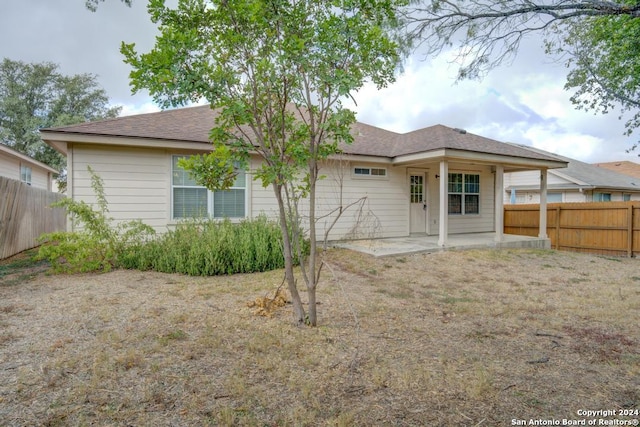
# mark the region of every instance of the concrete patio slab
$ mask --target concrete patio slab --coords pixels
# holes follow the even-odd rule
[[[527,248],[550,249],[550,240],[534,237],[511,235],[504,234],[501,242],[495,242],[495,233],[449,234],[447,245],[443,247],[438,245],[438,236],[419,236],[358,240],[334,243],[333,246],[357,251],[378,257],[393,256],[448,250],[458,250],[484,248]]]

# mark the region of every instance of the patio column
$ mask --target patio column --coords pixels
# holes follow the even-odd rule
[[[448,234],[448,164],[447,160],[442,160],[440,163],[440,169],[439,176],[440,174],[439,187],[439,233],[438,246],[446,246]]]
[[[547,169],[541,169],[540,178],[540,204],[539,202],[540,209],[539,232],[539,238],[547,238],[547,173]]]
[[[495,213],[495,241],[500,243],[503,239],[504,231],[504,167],[501,165],[496,165],[495,176],[495,187],[494,191],[495,207],[494,205]]]

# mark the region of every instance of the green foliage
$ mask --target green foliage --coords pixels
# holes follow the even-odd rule
[[[456,44],[458,55],[455,62],[460,64],[458,79],[480,78],[498,65],[511,61],[519,50],[521,42],[532,32],[544,35],[547,53],[556,55],[566,62],[569,71],[565,88],[577,91],[570,98],[577,108],[604,113],[617,109],[632,115],[625,124],[627,136],[640,126],[640,4],[639,0],[578,0],[574,1],[556,0],[537,1],[527,0],[411,0],[415,6],[407,14],[409,39],[417,46],[427,49],[430,54],[439,54]]]
[[[60,171],[66,166],[66,158],[41,141],[39,129],[74,124],[94,120],[115,117],[120,113],[120,107],[110,107],[106,92],[98,87],[97,76],[89,74],[67,76],[60,73],[56,64],[46,62],[42,63],[26,63],[5,58],[0,64],[0,141],[12,148],[46,164]]]
[[[575,25],[569,33],[564,50],[572,53],[567,65],[571,68],[565,88],[577,90],[570,100],[579,108],[607,113],[617,108],[623,112],[631,111],[633,116],[625,123],[627,136],[640,126],[640,19],[626,15],[598,17],[585,19],[580,25]]]
[[[86,0],[85,5],[85,7],[89,10],[93,12],[97,11],[99,3],[106,1],[104,0]],[[134,0],[120,0],[129,7],[131,7],[132,1]]]
[[[112,219],[108,217],[108,207],[101,178],[89,167],[91,178],[92,187],[96,195],[98,210],[83,201],[75,201],[69,198],[65,198],[53,204],[52,207],[62,207],[66,209],[75,226],[82,227],[77,231],[48,233],[43,235],[38,239],[44,244],[39,248],[38,258],[48,260],[51,264],[54,272],[76,273],[81,272],[108,271],[113,267],[118,265],[118,258],[120,254],[142,246],[155,232],[152,228],[139,221],[132,221],[112,226]]]
[[[282,250],[282,238],[279,226],[265,217],[259,217],[252,220],[244,220],[236,224],[227,219],[223,221],[192,220],[181,223],[177,227],[154,240],[125,251],[119,258],[120,265],[125,268],[204,276],[259,272],[281,268],[285,265]]]
[[[260,166],[251,171],[254,179],[259,179],[264,187],[272,186],[277,200],[285,265],[285,274],[298,323],[306,318],[293,276],[294,256],[301,266],[308,293],[314,295],[318,277],[315,262],[315,191],[321,161],[341,152],[341,145],[352,143],[351,127],[355,120],[355,114],[342,106],[342,101],[371,80],[380,88],[394,80],[394,72],[400,60],[400,48],[391,30],[397,28],[396,10],[405,0],[368,1],[364,0],[304,0],[300,1],[246,0],[178,0],[176,8],[168,8],[163,0],[149,0],[148,8],[152,21],[160,25],[155,47],[148,53],[138,55],[133,44],[122,44],[121,51],[133,69],[130,74],[133,91],[146,89],[163,108],[206,99],[218,114],[210,136],[214,149],[211,154],[182,161],[181,166],[192,172],[196,181],[212,190],[227,189],[233,181],[234,167],[249,165],[250,154],[260,156]],[[307,198],[310,244],[308,267],[304,268],[302,245],[303,234],[286,232],[300,229],[299,203]],[[315,304],[310,304],[310,323],[315,325]]]
[[[195,220],[185,221],[163,235],[154,238],[155,230],[139,221],[132,221],[115,225],[108,215],[108,206],[101,178],[89,167],[92,186],[96,196],[96,209],[83,201],[76,201],[66,198],[53,205],[66,208],[75,226],[82,226],[78,231],[49,233],[39,237],[43,244],[38,251],[38,259],[47,259],[51,264],[54,272],[67,273],[106,271],[116,267],[203,276],[267,271],[283,267],[282,236],[279,225],[263,216],[235,224],[227,219],[223,221]],[[304,250],[308,250],[308,243],[303,243]]]

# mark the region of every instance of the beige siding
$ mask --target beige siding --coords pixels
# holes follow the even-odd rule
[[[92,203],[96,200],[91,184],[90,175],[87,169],[89,165],[102,179],[109,209],[109,215],[117,221],[141,220],[159,231],[165,231],[169,220],[170,194],[169,188],[170,178],[170,156],[163,150],[73,144],[72,164],[71,173],[73,181],[71,190],[75,199]]]
[[[351,172],[354,165],[347,162],[329,162],[323,166],[320,172],[325,178],[318,181],[317,194],[317,211],[316,234],[319,239],[323,239],[326,231],[330,228],[336,216],[335,210],[341,206],[345,207],[360,200],[358,204],[346,209],[331,230],[328,240],[339,240],[347,238],[357,238],[403,236],[408,235],[408,194],[404,191],[406,179],[406,169],[387,167],[387,177],[383,178],[366,177],[368,178],[354,177]],[[252,216],[266,214],[272,217],[277,217],[277,204],[271,185],[264,189],[260,180],[254,180],[251,186],[251,208]],[[357,166],[381,166],[358,162]],[[259,165],[256,158],[252,165],[253,171]],[[305,203],[302,211],[307,212],[304,208],[309,205]]]
[[[564,194],[563,201],[566,202],[586,202],[586,194],[585,192],[573,191],[565,191]],[[538,202],[535,203],[539,203],[539,194],[538,196]]]
[[[103,179],[111,217],[118,221],[139,219],[162,232],[177,222],[171,219],[171,156],[175,154],[189,154],[156,149],[99,146],[75,143],[70,149],[70,196],[93,204],[95,200],[87,167],[91,166]],[[317,195],[317,237],[321,239],[336,217],[335,210],[341,206],[345,207],[355,202],[361,201],[345,210],[329,234],[329,241],[351,238],[396,237],[409,235],[409,192],[408,169],[404,167],[382,166],[378,164],[339,162],[327,162],[320,171],[326,177],[319,181]],[[449,230],[450,234],[490,231],[494,230],[494,177],[490,166],[476,166],[470,167],[458,164],[450,164],[450,172],[480,173],[480,215],[449,215]],[[259,168],[259,158],[253,158],[247,178],[247,215],[253,217],[264,214],[277,219],[277,204],[271,186],[263,187],[260,180],[254,180],[252,172]],[[438,233],[439,191],[438,164],[420,165],[427,175],[427,197],[429,220],[428,232],[434,235]],[[362,177],[353,175],[354,166],[363,167],[385,167],[388,174],[384,177]]]
[[[19,159],[12,157],[0,152],[0,175],[8,178],[16,180],[20,180],[20,163]]]
[[[32,170],[32,180],[31,184],[33,187],[40,188],[48,190],[52,190],[50,184],[51,180],[49,172],[37,167],[31,166]]]
[[[261,179],[254,179],[253,171],[254,171],[259,167],[260,163],[258,158],[254,157],[251,162],[250,171],[247,176],[247,182],[250,194],[249,195],[250,204],[248,212],[250,212],[250,217],[255,217],[259,215],[264,214],[272,218],[278,218],[278,210],[277,203],[272,186],[263,187]]]
[[[336,214],[328,215],[339,206],[346,207],[354,202],[361,201],[346,209],[331,231],[329,240],[352,238],[391,237],[408,235],[409,203],[406,168],[386,167],[387,173],[386,177],[362,177],[353,175],[353,167],[384,167],[380,165],[361,163],[336,162],[324,168],[320,173],[327,176],[318,183],[318,217],[330,215],[318,221],[318,233],[323,235],[333,222]]]
[[[15,157],[7,155],[7,154],[0,152],[0,176],[4,176],[8,178],[20,181],[21,179],[20,173],[21,169],[21,164],[31,168],[31,184],[33,187],[47,190],[51,190],[50,183],[50,177],[49,172],[31,163],[26,163]]]
[[[491,167],[472,167],[455,164],[449,164],[449,173],[475,173],[480,174],[480,214],[476,215],[448,215],[449,224],[448,228],[450,234],[485,232],[494,231],[494,213],[495,209],[494,196],[494,175],[491,171]],[[438,233],[437,226],[433,234]],[[438,212],[436,209],[435,218],[437,218]],[[435,194],[439,194],[438,189]]]

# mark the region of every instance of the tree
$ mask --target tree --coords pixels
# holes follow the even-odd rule
[[[540,33],[546,38],[547,53],[563,55],[570,70],[566,88],[577,90],[572,100],[576,106],[603,112],[619,107],[623,110],[636,110],[640,101],[638,94],[640,86],[638,50],[640,45],[640,2],[636,0],[539,0],[424,0],[414,2],[414,7],[406,14],[409,36],[414,46],[425,46],[429,54],[438,54],[447,48],[457,45],[460,64],[458,80],[480,78],[497,66],[514,58],[524,37],[531,33]],[[640,119],[636,115],[627,124],[627,134],[640,125]]]
[[[567,46],[563,49],[570,52],[568,63],[573,65],[567,79],[566,88],[577,90],[570,99],[578,108],[589,109],[606,113],[617,108],[623,112],[631,112],[631,116],[625,123],[627,136],[640,126],[640,19],[625,15],[617,16],[588,18],[585,22],[572,28],[567,38]]]
[[[104,0],[86,0],[85,5],[87,9],[93,12],[97,11],[97,10],[99,3],[106,1]],[[130,8],[133,0],[120,0],[124,3]]]
[[[199,183],[211,189],[225,189],[232,185],[237,170],[248,166],[251,153],[257,153],[262,163],[251,173],[266,187],[271,186],[278,204],[278,215],[283,238],[286,282],[292,298],[295,322],[317,325],[316,290],[322,265],[316,264],[316,186],[323,160],[340,152],[340,144],[352,142],[350,129],[355,120],[354,113],[343,107],[341,101],[370,80],[380,87],[394,80],[394,71],[400,58],[398,46],[387,30],[396,23],[395,1],[337,0],[180,0],[176,9],[166,8],[163,0],[150,0],[149,9],[153,21],[161,25],[154,50],[138,56],[133,45],[123,44],[121,50],[134,69],[131,74],[133,91],[146,88],[163,108],[206,99],[218,114],[210,135],[214,147],[211,154],[191,158],[182,165],[192,171]],[[300,263],[308,298],[308,314],[304,309],[294,278],[294,258]],[[305,259],[302,241],[303,212],[310,242],[310,253]]]
[[[61,171],[67,166],[64,157],[43,142],[40,137],[39,129],[43,128],[73,124],[94,120],[115,117],[119,114],[120,107],[109,107],[106,92],[98,86],[95,75],[85,74],[66,76],[60,73],[56,64],[46,62],[29,64],[5,58],[0,65],[0,141],[12,148]]]

